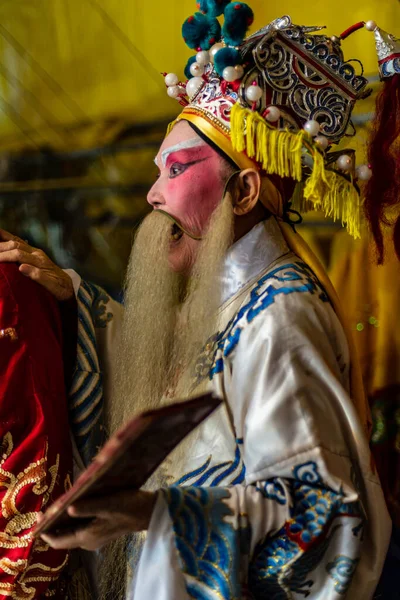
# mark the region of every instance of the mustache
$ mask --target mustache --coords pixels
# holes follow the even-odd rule
[[[202,236],[198,236],[192,233],[185,228],[178,218],[165,211],[161,209],[157,209],[155,212],[163,215],[169,219],[172,223],[172,227],[174,224],[182,233],[186,235],[190,238],[196,241],[202,241]]]

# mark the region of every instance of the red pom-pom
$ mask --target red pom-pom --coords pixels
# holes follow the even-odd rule
[[[241,84],[241,80],[237,80],[233,82],[228,82],[222,79],[221,84],[221,91],[223,95],[226,95],[229,88],[236,93],[237,93],[239,89]]]

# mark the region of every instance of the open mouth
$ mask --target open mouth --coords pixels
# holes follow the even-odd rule
[[[171,231],[171,236],[174,241],[179,241],[182,237],[184,232],[182,230],[176,223],[173,223]]]
[[[187,235],[190,238],[197,241],[201,241],[202,237],[194,234],[185,229],[183,225],[179,224],[178,220],[167,212],[157,208],[157,213],[165,216],[173,222],[171,230],[171,239],[174,241],[179,241],[183,236],[183,234]]]

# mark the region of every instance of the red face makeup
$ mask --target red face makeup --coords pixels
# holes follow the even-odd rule
[[[181,122],[173,128],[164,141],[156,157],[156,163],[159,169],[159,177],[149,192],[147,200],[156,209],[161,209],[175,217],[184,228],[195,236],[202,236],[207,228],[211,215],[221,200],[225,183],[221,175],[222,159],[217,152],[202,140],[191,128],[186,122]],[[196,255],[199,242],[191,239],[186,234],[171,243],[169,260],[172,269],[179,272],[186,272],[190,270]]]

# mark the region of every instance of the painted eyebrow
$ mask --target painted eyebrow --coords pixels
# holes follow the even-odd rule
[[[165,167],[170,154],[177,152],[181,150],[189,149],[204,145],[206,145],[204,141],[200,138],[196,137],[188,140],[183,141],[163,151],[161,155],[161,162],[163,167]],[[157,167],[158,166],[157,161],[157,157],[155,157],[154,161]]]
[[[189,167],[202,162],[209,160],[210,157],[203,157],[205,158],[200,158],[187,163],[185,163],[185,167]],[[157,163],[155,161],[156,166],[158,167]]]
[[[184,164],[185,167],[189,167],[202,162],[209,160],[210,157],[203,157],[205,158],[200,158]]]

